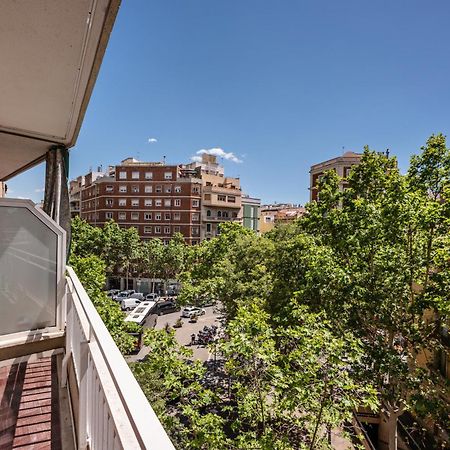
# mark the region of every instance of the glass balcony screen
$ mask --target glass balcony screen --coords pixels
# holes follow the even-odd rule
[[[25,208],[6,206],[0,206],[0,335],[38,329],[56,325],[57,273],[57,247],[58,243],[56,234],[51,230],[33,214]]]

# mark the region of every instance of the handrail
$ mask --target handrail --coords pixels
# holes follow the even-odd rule
[[[353,428],[354,428],[356,432],[361,432],[364,438],[365,442],[369,448],[371,450],[376,450],[376,449],[371,440],[360,420],[355,412],[353,412]]]
[[[89,348],[92,358],[96,358],[101,364],[108,375],[108,380],[112,382],[121,404],[114,407],[123,408],[139,444],[141,449],[174,450],[174,447],[123,357],[75,273],[71,267],[67,267],[67,273],[73,289],[72,295],[76,296],[89,323]]]

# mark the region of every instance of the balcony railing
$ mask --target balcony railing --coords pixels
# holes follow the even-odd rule
[[[75,444],[78,449],[103,450],[126,449],[175,449],[91,301],[72,268],[68,267],[64,276],[64,249],[65,233],[52,220],[28,201],[11,201],[0,199],[0,282],[0,303],[6,308],[0,332],[0,359],[9,360],[14,364],[21,358],[50,351],[63,354],[62,363],[58,365],[61,384],[70,399],[72,421],[75,432]],[[59,413],[52,402],[52,416]]]

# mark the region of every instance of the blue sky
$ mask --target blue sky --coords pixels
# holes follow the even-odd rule
[[[235,155],[242,163],[223,160],[227,174],[240,177],[244,191],[267,201],[304,203],[308,200],[309,166],[338,155],[345,150],[360,151],[365,144],[380,151],[389,148],[405,171],[411,153],[418,152],[430,134],[440,132],[449,135],[450,119],[450,1],[384,0],[372,1],[348,0],[124,0],[122,4],[76,147],[72,148],[70,176],[74,177],[100,165],[114,164],[128,156],[158,162],[164,155],[170,163],[187,162],[198,150],[218,147]],[[9,181],[10,197],[22,196],[39,201],[43,195],[44,169],[42,165]],[[156,138],[157,142],[149,143],[148,138]]]

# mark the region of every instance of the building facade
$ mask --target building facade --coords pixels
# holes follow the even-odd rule
[[[252,230],[257,233],[261,232],[260,231],[261,199],[253,198],[247,195],[242,195],[241,204],[242,204],[240,213],[239,214],[239,218],[241,223],[244,227]]]
[[[270,204],[261,206],[261,211],[260,230],[262,234],[273,229],[278,224],[285,224],[290,223],[304,215],[306,211],[304,207],[300,205],[290,204]]]
[[[5,197],[6,195],[6,184],[4,182],[0,182],[0,198]]]
[[[110,220],[115,220],[123,228],[134,227],[142,239],[159,238],[166,244],[175,233],[181,233],[188,244],[197,244],[200,240],[201,188],[201,180],[196,177],[196,173],[185,169],[179,165],[168,165],[158,162],[142,162],[130,157],[118,165],[109,169],[106,174],[90,173],[85,176],[80,198],[80,216],[93,226],[102,226]]]
[[[352,167],[359,164],[362,156],[361,154],[350,151],[346,151],[343,155],[311,166],[310,173],[310,201],[318,201],[318,183],[326,171],[334,170],[337,174],[337,175],[343,179],[340,184],[341,189],[344,190],[346,186],[345,178],[347,177]]]

